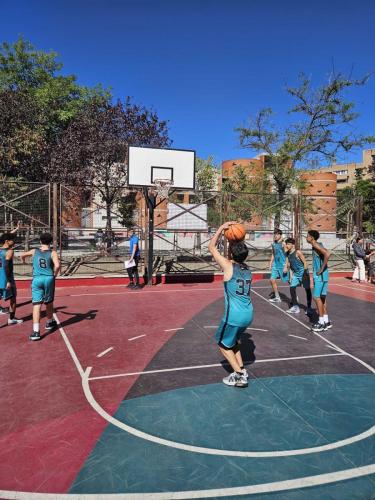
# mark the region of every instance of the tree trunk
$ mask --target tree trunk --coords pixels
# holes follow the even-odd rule
[[[283,188],[278,188],[277,193],[277,203],[274,220],[274,229],[279,229],[280,227],[282,217],[283,205],[283,201],[285,198],[285,189]]]
[[[106,198],[104,201],[105,201],[106,209],[106,227],[105,231],[106,237],[106,245],[107,251],[110,251],[110,249],[112,245],[112,227],[111,212],[111,208],[112,204],[110,200]]]

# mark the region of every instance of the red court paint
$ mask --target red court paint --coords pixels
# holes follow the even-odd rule
[[[80,376],[59,331],[54,332],[38,343],[27,340],[31,330],[31,304],[19,306],[18,315],[26,319],[25,324],[13,327],[3,326],[0,330],[0,347],[2,354],[2,362],[0,368],[2,420],[0,426],[0,448],[3,452],[0,467],[0,489],[59,493],[67,491],[96,443],[107,424],[91,407],[84,397]],[[191,319],[200,310],[223,295],[221,287],[212,287],[211,291],[199,290],[192,292],[180,285],[171,285],[170,293],[160,293],[157,287],[150,287],[150,292],[143,295],[129,291],[120,296],[100,295],[111,288],[81,287],[78,291],[96,292],[98,296],[71,297],[72,292],[77,292],[77,288],[62,289],[58,292],[55,303],[58,317],[84,370],[89,366],[93,367],[91,376],[113,375],[131,371],[141,372],[160,349],[175,333],[163,331],[170,328],[178,328]],[[93,395],[106,411],[113,414],[137,377],[133,376],[92,381],[90,385]],[[114,347],[109,353],[100,358],[96,356],[109,347]],[[129,342],[129,338],[146,333],[146,337]],[[185,290],[182,300],[177,297],[178,289]]]

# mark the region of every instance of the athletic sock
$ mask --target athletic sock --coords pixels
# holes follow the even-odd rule
[[[275,292],[275,298],[279,299],[280,297],[279,292]]]
[[[40,330],[40,323],[33,323],[33,331],[35,332],[39,332]]]
[[[325,323],[324,318],[325,317],[320,317],[319,315],[319,322],[320,324],[324,324]]]
[[[323,318],[324,318],[324,322],[326,323],[330,322],[329,321],[328,315],[324,315]]]
[[[9,316],[11,320],[15,318],[15,312],[11,312],[10,311]]]

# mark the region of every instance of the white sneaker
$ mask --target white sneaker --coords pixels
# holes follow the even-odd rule
[[[281,298],[279,297],[275,297],[268,300],[271,302],[274,303],[281,303]]]
[[[8,319],[8,325],[14,325],[23,323],[23,320],[21,319],[14,318],[12,319]]]
[[[224,378],[223,377],[223,382],[225,385],[244,388],[243,387],[248,387],[248,382],[246,377],[242,374],[240,375],[235,372],[233,372],[228,376]]]
[[[299,306],[292,306],[291,308],[287,310],[287,313],[294,314],[298,314],[300,313],[300,309]]]
[[[9,313],[9,309],[7,308],[0,307],[0,315],[4,314],[8,314]]]
[[[244,367],[241,371],[244,377],[247,379],[249,378],[247,370],[246,370]]]

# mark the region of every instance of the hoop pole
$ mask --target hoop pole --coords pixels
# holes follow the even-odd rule
[[[154,211],[156,198],[154,194],[148,193],[147,188],[144,188],[144,194],[146,202],[148,217],[148,229],[147,234],[148,243],[147,262],[147,285],[152,286],[153,282],[153,249],[154,227]]]

